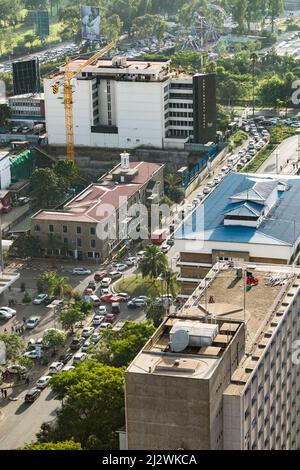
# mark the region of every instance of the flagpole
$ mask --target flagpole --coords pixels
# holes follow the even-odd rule
[[[244,267],[243,269],[243,292],[244,300],[243,298],[244,306],[243,304],[244,316],[244,323],[246,320],[246,312],[245,314],[246,310],[246,271]]]

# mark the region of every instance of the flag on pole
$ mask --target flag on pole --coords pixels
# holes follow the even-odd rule
[[[252,288],[258,285],[259,281],[259,279],[254,277],[252,272],[248,272],[247,270],[246,275],[246,292],[252,291],[251,290]]]

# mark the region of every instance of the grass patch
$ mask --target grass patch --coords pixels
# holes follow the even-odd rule
[[[118,292],[127,292],[131,296],[136,297],[134,296],[145,295],[153,298],[157,296],[159,292],[159,284],[154,283],[150,280],[139,275],[132,275],[118,281],[115,286],[115,290]]]
[[[247,133],[241,130],[237,130],[232,136],[230,139],[230,148],[233,149],[243,144],[243,143],[247,138],[248,137]]]

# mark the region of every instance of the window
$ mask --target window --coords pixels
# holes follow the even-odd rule
[[[91,248],[95,248],[96,246],[96,241],[97,240],[93,239],[91,241]]]
[[[81,234],[81,227],[79,226],[76,227],[77,234]]]
[[[77,246],[80,247],[82,246],[82,242],[81,238],[77,238]]]
[[[49,226],[49,232],[52,232],[50,233],[54,232],[54,227],[51,223]]]
[[[63,225],[63,233],[67,233],[68,231],[68,229],[66,225]]]
[[[68,238],[63,238],[63,242],[65,245],[68,244]]]
[[[91,227],[93,228],[90,228],[90,233],[91,235],[95,235],[96,234],[96,230],[95,227]]]
[[[88,258],[93,258],[93,252],[88,252]]]
[[[34,227],[34,231],[39,232],[40,232],[40,225],[35,225]]]

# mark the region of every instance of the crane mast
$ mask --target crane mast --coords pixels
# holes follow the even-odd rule
[[[82,64],[74,71],[70,70],[70,64],[68,60],[66,63],[64,69],[64,76],[60,81],[56,82],[52,85],[53,94],[57,94],[60,86],[62,86],[65,115],[66,136],[67,154],[67,159],[71,161],[75,161],[74,135],[73,112],[73,93],[72,80],[82,72],[84,68],[90,65],[105,54],[115,46],[115,42],[110,42],[107,46],[97,52],[91,57]]]

